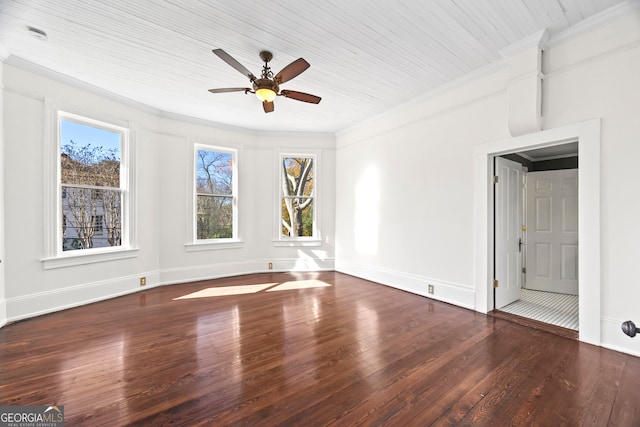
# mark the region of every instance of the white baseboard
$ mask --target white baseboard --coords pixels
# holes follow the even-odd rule
[[[355,262],[342,262],[336,263],[336,271],[342,272],[351,275],[376,282],[384,285],[469,309],[475,310],[475,289],[472,287],[422,276]],[[428,294],[428,285],[434,285],[434,294]]]
[[[629,354],[640,357],[640,334],[633,338],[623,334],[621,327],[622,323],[627,320],[632,320],[640,325],[640,318],[636,319],[623,319],[601,318],[601,346],[616,351]]]
[[[157,286],[158,280],[158,272],[147,272],[134,275],[76,285],[54,290],[26,295],[7,299],[7,321],[12,322],[49,313],[84,305],[144,290]],[[139,281],[141,276],[146,276],[147,284],[144,288],[140,288]]]
[[[4,299],[0,299],[0,328],[7,324],[8,320],[7,319],[6,300]]]
[[[160,278],[160,284],[164,285],[205,280],[249,274],[275,272],[306,271],[333,271],[335,268],[334,259],[300,259],[294,258],[290,259],[280,258],[276,259],[243,261],[230,263],[205,265],[193,267],[186,267],[163,269],[159,270]],[[273,267],[269,270],[269,262]]]
[[[281,258],[274,260],[258,260],[263,269],[268,267],[268,263],[272,262],[273,266],[273,270],[278,271],[290,272],[305,271],[335,271],[335,262],[334,258],[321,259],[311,258]]]
[[[89,283],[80,284],[59,289],[0,300],[0,327],[7,323],[88,304],[160,286],[188,282],[257,273],[272,272],[301,271],[317,271],[334,270],[334,259],[271,259],[269,260],[258,260],[180,268],[164,269]],[[142,276],[146,277],[146,287],[139,287],[140,280]],[[269,270],[270,261],[273,268]]]
[[[173,268],[167,268],[159,270],[159,285],[168,285],[227,277],[261,272],[254,261],[242,261],[229,263]]]

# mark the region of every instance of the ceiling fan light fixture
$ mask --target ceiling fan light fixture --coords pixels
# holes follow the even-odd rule
[[[260,57],[265,62],[260,79],[258,78],[241,64],[222,49],[214,49],[212,52],[225,62],[248,78],[252,84],[252,89],[239,87],[210,89],[209,92],[214,93],[219,93],[234,92],[255,93],[257,97],[261,102],[265,113],[269,113],[274,111],[274,101],[277,96],[282,96],[299,101],[315,104],[319,103],[321,98],[316,96],[301,92],[290,90],[284,90],[280,92],[279,85],[294,78],[309,68],[310,64],[301,57],[286,66],[278,73],[274,75],[271,71],[268,65],[272,58],[271,52],[267,51],[260,52]]]
[[[255,93],[258,99],[262,102],[271,102],[275,99],[277,95],[275,91],[270,87],[263,87],[255,90]]]
[[[273,102],[277,95],[279,88],[276,82],[268,78],[263,77],[254,81],[254,91],[256,95],[261,102]]]

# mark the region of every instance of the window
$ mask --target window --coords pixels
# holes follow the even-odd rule
[[[52,178],[45,193],[46,201],[50,214],[45,217],[45,224],[47,256],[43,260],[46,269],[130,257],[135,255],[136,249],[132,247],[133,235],[133,213],[131,208],[132,184],[131,165],[132,161],[131,142],[131,133],[128,127],[120,126],[60,110],[46,102],[50,112],[48,125],[53,143],[48,143],[45,173]]]
[[[72,118],[61,114],[59,123],[60,147],[60,162],[59,166],[61,185],[60,191],[62,216],[67,219],[62,221],[62,238],[61,245],[63,251],[122,246],[122,200],[124,189],[121,185],[121,163],[123,132],[112,128],[98,127],[94,124],[84,123],[77,118]]]
[[[92,218],[92,222],[95,233],[95,235],[102,235],[103,233],[103,229],[104,215],[94,215]]]
[[[280,240],[296,240],[315,239],[319,238],[317,230],[316,219],[317,202],[316,197],[316,170],[317,166],[316,155],[305,154],[301,155],[281,154],[280,159],[280,177],[279,228]]]
[[[195,146],[195,231],[196,241],[201,241],[225,239],[229,240],[238,238],[237,225],[237,177],[236,154],[235,150],[213,147]]]

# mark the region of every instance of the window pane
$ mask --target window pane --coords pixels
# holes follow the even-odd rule
[[[62,192],[65,196],[62,200],[62,243],[63,251],[116,246],[122,245],[122,220],[121,216],[122,194],[120,190],[98,190],[63,186]]]
[[[208,239],[229,238],[233,237],[233,197],[197,195],[197,239]]]
[[[233,155],[229,153],[202,150],[198,150],[196,154],[196,193],[203,193],[221,195],[232,195],[233,187]]]
[[[103,233],[103,215],[96,215],[92,218],[93,228],[94,226],[95,235],[102,235]]]
[[[281,228],[283,236],[290,237],[313,237],[314,224],[313,223],[313,211],[312,207],[314,184],[313,157],[284,157],[282,163],[284,174],[284,181],[282,187],[282,211],[281,215],[282,221]]]
[[[282,228],[282,235],[289,237],[313,237],[313,199],[306,197],[286,197],[282,199],[282,217],[283,221]],[[293,222],[291,219],[293,216]]]
[[[301,195],[310,196],[313,192],[313,181],[314,177],[313,170],[313,158],[283,158],[283,164],[288,178],[287,185],[288,190],[286,195]]]
[[[120,186],[121,133],[82,124],[62,119],[60,123],[60,163],[62,183],[69,184],[103,186],[116,188]]]

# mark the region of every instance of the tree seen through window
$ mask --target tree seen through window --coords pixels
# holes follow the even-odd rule
[[[234,153],[201,149],[196,151],[196,187],[197,203],[196,210],[197,214],[196,235],[198,240],[230,238],[234,238],[234,176]]]
[[[61,188],[60,192],[62,213],[62,251],[117,246],[122,245],[122,191],[120,174],[122,133],[104,129],[65,119],[60,119],[60,166]]]
[[[314,214],[313,210],[314,194],[314,157],[282,157],[282,170],[281,231],[283,237],[314,237]]]

